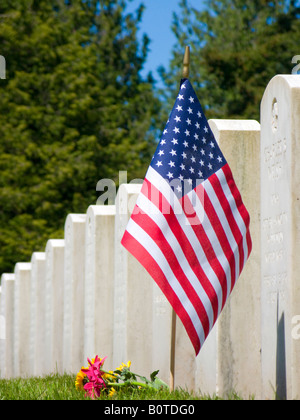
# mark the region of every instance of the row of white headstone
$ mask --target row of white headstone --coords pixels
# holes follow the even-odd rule
[[[176,323],[175,385],[211,394],[225,395],[234,390],[244,397],[253,395],[257,398],[300,398],[300,270],[300,166],[297,161],[300,141],[300,75],[278,75],[272,79],[267,87],[261,103],[261,124],[252,120],[209,120],[210,125],[231,168],[251,218],[252,254],[225,308],[197,358],[180,321]],[[131,359],[133,371],[149,376],[150,372],[159,369],[161,378],[168,383],[170,374],[171,309],[163,294],[138,262],[121,246],[120,242],[140,187],[130,183],[121,185],[114,206],[91,205],[85,214],[69,214],[66,220],[64,240],[49,239],[44,252],[33,252],[30,263],[16,263],[14,273],[2,275],[0,303],[0,377],[39,376],[55,372],[78,372],[88,357],[107,356],[106,367],[112,369]]]

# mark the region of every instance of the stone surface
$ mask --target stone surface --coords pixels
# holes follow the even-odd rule
[[[170,353],[172,321],[172,308],[165,296],[155,282],[150,277],[149,281],[152,280],[153,286],[153,314],[152,337],[152,367],[151,371],[159,370],[158,376],[166,383],[169,385],[170,379]]]
[[[1,277],[1,292],[0,315],[1,319],[0,348],[0,378],[9,378],[14,376],[13,368],[14,342],[14,297],[15,275],[14,273],[4,273]]]
[[[114,366],[119,366],[122,362],[126,363],[130,359],[133,363],[132,370],[148,376],[152,367],[152,330],[153,310],[152,306],[153,294],[153,280],[142,266],[120,243],[127,225],[130,215],[133,210],[136,200],[141,188],[141,184],[122,184],[119,189],[116,200],[115,250],[114,303],[114,348],[113,360]]]
[[[64,294],[64,257],[65,241],[61,239],[49,239],[46,245],[46,268],[45,307],[45,357],[47,361],[47,373],[63,373],[63,328]]]
[[[13,359],[14,373],[14,377],[28,377],[32,375],[30,360],[30,319],[31,315],[30,306],[30,299],[31,291],[30,293],[31,279],[31,263],[17,263],[14,270],[15,276],[14,310],[14,361]]]
[[[64,237],[65,241],[64,268],[64,302],[63,325],[63,370],[66,372],[77,373],[81,367],[84,361],[84,302],[85,272],[85,241],[86,219],[86,214],[69,214],[66,219],[65,224],[65,233]]]
[[[113,306],[114,262],[114,240],[115,218],[115,206],[93,205],[88,207],[86,223],[86,246],[85,293],[84,350],[84,364],[85,366],[87,357],[91,358],[97,355],[102,358],[107,356],[106,368],[112,369],[113,340],[114,330]]]
[[[260,192],[260,125],[257,121],[249,120],[210,120],[209,124],[232,171],[236,183],[246,207],[249,212],[251,221],[250,228],[253,246],[251,255],[226,304],[215,326],[196,360],[197,372],[194,385],[196,389],[200,388],[203,393],[225,395],[236,389],[245,398],[254,394],[258,399],[261,394],[260,372],[261,366],[260,353],[261,349],[260,312]]]
[[[262,307],[262,376],[263,398],[274,398],[275,392],[278,398],[300,398],[300,340],[293,338],[292,324],[293,318],[300,314],[300,284],[299,280],[300,270],[299,254],[300,250],[300,230],[299,226],[300,214],[300,170],[298,159],[300,136],[300,77],[295,75],[278,75],[271,80],[266,89],[261,104],[261,251],[262,287],[261,291]]]
[[[43,252],[33,252],[31,259],[31,285],[30,308],[31,313],[30,332],[30,362],[32,375],[40,376],[46,373],[47,360],[45,359],[43,350],[45,343],[45,286],[46,264],[46,254]]]

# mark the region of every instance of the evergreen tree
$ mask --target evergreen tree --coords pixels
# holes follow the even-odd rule
[[[266,86],[270,79],[277,74],[290,74],[293,68],[292,57],[299,54],[300,24],[300,2],[293,0],[278,1],[260,0],[205,0],[206,9],[200,11],[189,6],[188,0],[182,0],[180,4],[181,8],[181,15],[174,14],[173,29],[178,41],[173,53],[173,59],[171,63],[171,70],[169,74],[162,68],[161,73],[167,86],[171,89],[177,90],[178,78],[182,68],[182,58],[185,45],[190,45],[192,54],[191,67],[191,78],[202,102],[207,107],[207,117],[224,118],[253,118],[259,120],[259,111],[261,99]]]
[[[90,204],[95,204],[97,199],[96,184],[101,178],[111,178],[118,181],[118,170],[128,170],[128,179],[143,177],[154,148],[154,116],[159,115],[159,103],[153,93],[153,81],[150,76],[145,81],[140,75],[147,53],[149,40],[146,36],[140,44],[137,39],[137,29],[142,18],[143,6],[139,7],[134,14],[126,14],[126,1],[115,0],[0,0],[0,54],[6,58],[6,79],[0,81],[0,272],[12,270],[16,262],[30,259],[32,252],[43,250],[49,237],[62,237],[65,218],[69,212],[85,212]]]

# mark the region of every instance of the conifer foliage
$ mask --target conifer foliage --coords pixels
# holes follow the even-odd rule
[[[146,79],[141,77],[140,72],[146,59],[149,40],[145,35],[141,43],[137,38],[137,30],[142,17],[143,7],[138,8],[134,14],[126,13],[126,1],[115,0],[0,0],[0,54],[6,58],[6,79],[0,81],[0,273],[12,270],[16,262],[29,260],[33,251],[43,251],[47,240],[51,237],[62,238],[65,218],[69,212],[86,212],[88,206],[97,202],[96,183],[103,178],[118,179],[118,170],[128,170],[128,178],[143,177],[154,148],[154,116],[159,115],[159,104],[153,93],[153,81],[150,76]]]
[[[192,56],[190,73],[197,93],[202,102],[207,108],[206,115],[210,118],[253,118],[259,120],[260,102],[265,89],[270,79],[277,74],[291,74],[293,67],[292,59],[299,54],[300,22],[300,0],[292,0],[273,1],[267,0],[205,0],[198,5],[203,7],[191,7],[188,0],[180,0],[180,13],[174,15],[172,28],[177,40],[173,53],[170,73],[161,68],[161,72],[167,86],[175,91],[178,84],[178,78],[182,70],[182,53],[185,45],[190,45]]]

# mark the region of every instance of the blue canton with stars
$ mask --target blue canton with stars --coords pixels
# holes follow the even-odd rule
[[[180,198],[201,183],[226,164],[226,161],[214,137],[195,92],[191,84],[188,79],[183,79],[181,82],[180,90],[174,106],[162,136],[152,160],[151,165],[160,175],[168,181],[178,198]]]

